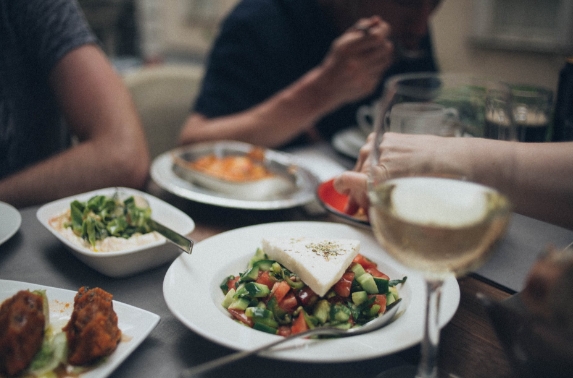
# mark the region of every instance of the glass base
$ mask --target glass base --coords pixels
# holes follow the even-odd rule
[[[376,378],[416,378],[417,366],[413,365],[405,365],[403,366],[395,367],[381,373],[376,376]]]

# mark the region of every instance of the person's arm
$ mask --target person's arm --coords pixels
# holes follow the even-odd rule
[[[372,92],[379,81],[382,74],[392,61],[393,47],[388,38],[390,31],[389,26],[377,17],[359,21],[372,27],[368,33],[351,29],[336,40],[322,63],[295,82],[264,102],[252,108],[239,113],[221,117],[209,118],[197,113],[189,116],[180,135],[179,144],[183,145],[208,140],[233,139],[270,147],[278,147],[298,135],[312,128],[315,122],[331,111],[348,102],[364,97]]]
[[[64,117],[73,134],[79,138],[79,144],[63,152],[0,181],[0,200],[22,207],[43,203],[59,198],[99,188],[114,186],[122,186],[140,188],[145,184],[148,175],[149,157],[145,136],[129,92],[101,50],[94,45],[84,45],[69,52],[56,65],[52,71],[49,79]]]
[[[496,188],[507,195],[515,206],[516,212],[565,227],[573,230],[573,149],[573,142],[559,143],[520,143],[477,138],[447,138],[425,135],[413,135],[385,133],[380,146],[382,152],[378,165],[384,167],[389,179],[407,174],[438,173],[466,176],[473,181]],[[369,139],[370,144],[365,145],[358,160],[355,171],[343,173],[335,179],[334,186],[341,193],[348,194],[351,198],[348,211],[353,212],[359,207],[368,208],[368,200],[366,193],[366,176],[370,163],[368,159],[372,139]]]

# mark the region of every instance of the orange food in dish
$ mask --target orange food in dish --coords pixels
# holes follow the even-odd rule
[[[267,169],[263,163],[264,157],[264,150],[260,148],[255,148],[246,155],[234,155],[218,157],[214,154],[205,155],[192,162],[188,163],[189,167],[196,170],[227,181],[242,182],[258,180],[274,176],[274,174]]]

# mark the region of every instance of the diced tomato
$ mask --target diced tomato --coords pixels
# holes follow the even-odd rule
[[[295,311],[298,306],[298,302],[293,292],[289,291],[285,297],[277,304],[280,308],[288,313],[291,313]]]
[[[355,258],[354,257],[353,262],[358,263],[362,266],[365,270],[369,268],[376,268],[377,266],[377,264],[364,256],[360,254],[357,254]]]
[[[270,275],[268,271],[261,271],[256,281],[258,283],[266,285],[269,289],[272,289],[276,281],[276,279]]]
[[[237,320],[251,327],[253,326],[253,321],[249,318],[248,318],[243,310],[233,309],[228,309],[228,312]]]
[[[304,311],[301,311],[298,316],[293,322],[291,329],[291,334],[297,334],[305,331],[308,330],[308,326],[305,319],[303,312]]]
[[[278,335],[286,337],[291,335],[291,329],[290,327],[285,325],[282,325],[278,327],[277,335],[278,333]]]
[[[282,300],[291,289],[289,284],[285,281],[279,281],[274,284],[272,289],[271,290],[271,296],[274,296],[279,304]]]
[[[312,306],[318,300],[318,296],[310,287],[306,286],[305,286],[296,293],[297,297],[299,301],[300,305],[305,306],[303,307]]]
[[[372,276],[389,280],[389,276],[388,276],[384,273],[380,271],[375,267],[373,267],[365,269],[366,272],[371,274]]]
[[[354,280],[355,273],[353,272],[345,272],[339,281],[334,285],[334,289],[335,293],[341,297],[346,298],[350,296],[351,289],[353,278]]]
[[[386,307],[387,299],[386,295],[382,295],[378,294],[379,295],[374,295],[375,299],[374,300],[374,304],[376,304],[380,305],[379,315],[381,313],[383,313],[386,311]]]
[[[238,280],[240,279],[240,276],[236,276],[233,278],[228,280],[227,282],[227,286],[228,290],[235,289],[236,289],[235,285]]]

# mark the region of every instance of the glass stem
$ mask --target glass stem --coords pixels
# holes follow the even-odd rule
[[[425,320],[424,335],[421,346],[421,359],[418,367],[417,378],[434,378],[438,376],[438,353],[440,333],[439,322],[440,299],[443,280],[427,280],[426,282],[426,313]]]

